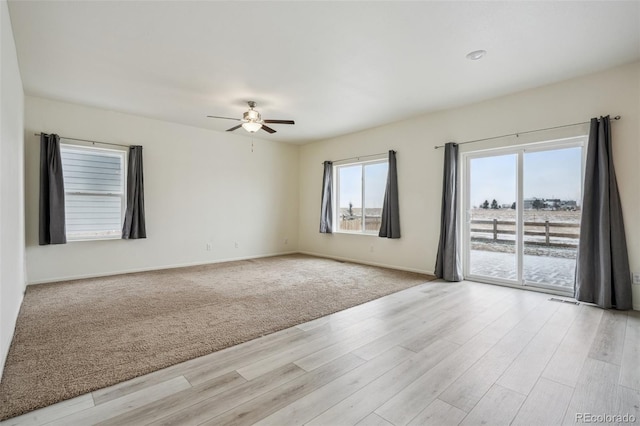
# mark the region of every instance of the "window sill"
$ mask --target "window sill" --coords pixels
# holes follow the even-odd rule
[[[332,233],[336,234],[349,235],[359,235],[373,237],[378,237],[378,233],[377,232],[373,233],[354,232],[344,231],[335,231]]]
[[[67,238],[67,243],[83,242],[90,241],[99,241],[118,240],[122,240],[121,236],[114,236],[112,237],[102,237],[76,238],[72,238],[74,239]]]

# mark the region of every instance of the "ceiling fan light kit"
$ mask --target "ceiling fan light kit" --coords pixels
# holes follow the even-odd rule
[[[247,132],[254,133],[256,132],[262,128],[262,124],[258,122],[246,122],[241,125]]]
[[[211,116],[206,116],[210,118],[227,119],[239,121],[243,123],[226,130],[229,131],[233,131],[241,127],[250,133],[254,133],[261,129],[269,133],[275,133],[275,130],[265,125],[265,123],[284,124],[288,124],[292,125],[296,123],[292,120],[263,120],[260,113],[254,109],[257,104],[253,101],[248,101],[249,110],[243,113],[243,118],[241,119],[227,117]]]

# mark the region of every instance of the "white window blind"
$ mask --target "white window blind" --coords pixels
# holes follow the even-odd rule
[[[61,144],[61,152],[65,193],[66,234],[68,240],[99,239],[120,238],[122,230],[123,211],[125,206],[125,152],[121,151]]]

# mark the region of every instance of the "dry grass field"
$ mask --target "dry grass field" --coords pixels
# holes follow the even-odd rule
[[[543,222],[547,220],[551,222],[574,223],[580,223],[580,219],[581,211],[560,211],[538,210],[524,210],[524,219],[528,222]],[[515,221],[516,210],[510,209],[499,209],[495,210],[491,209],[472,209],[472,218],[477,219],[490,219],[497,218],[498,220],[511,221]]]

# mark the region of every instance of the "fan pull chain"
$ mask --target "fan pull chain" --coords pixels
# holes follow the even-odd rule
[[[254,140],[252,135],[251,140],[251,151],[253,154],[254,150]]]

